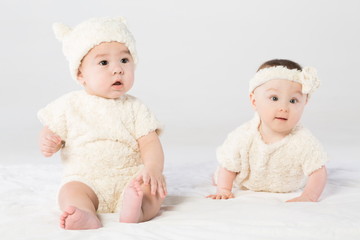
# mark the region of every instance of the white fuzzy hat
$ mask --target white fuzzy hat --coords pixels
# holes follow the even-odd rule
[[[275,66],[273,67],[265,68],[258,71],[253,78],[249,81],[249,93],[253,92],[257,87],[263,84],[268,81],[275,79],[283,79],[295,82],[302,84],[302,94],[312,94],[320,85],[320,81],[317,76],[317,72],[315,68],[311,67],[304,67],[301,71],[296,69],[289,69],[284,66]]]
[[[73,78],[77,80],[78,69],[84,56],[94,47],[103,42],[112,42],[114,41],[124,43],[129,50],[136,65],[137,62],[137,56],[135,46],[135,40],[133,36],[126,26],[126,20],[122,17],[112,18],[106,17],[101,18],[93,18],[83,22],[73,28],[72,28],[60,23],[53,23],[53,30],[58,40],[63,43],[63,52],[69,63],[70,71]]]

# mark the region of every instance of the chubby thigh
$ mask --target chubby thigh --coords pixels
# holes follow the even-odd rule
[[[128,169],[130,171],[120,171],[118,175],[113,175],[93,176],[90,174],[73,174],[64,176],[61,186],[71,182],[79,182],[84,184],[90,188],[95,194],[98,200],[98,204],[97,213],[110,213],[119,212],[121,208],[123,195],[124,190],[131,180],[136,177],[143,167],[143,164],[135,167]]]

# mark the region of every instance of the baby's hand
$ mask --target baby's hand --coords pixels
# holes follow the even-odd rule
[[[234,196],[232,192],[230,190],[226,189],[218,189],[216,194],[209,195],[205,198],[218,199],[227,199],[234,198]]]
[[[42,153],[45,157],[50,157],[55,153],[60,150],[61,146],[62,148],[63,143],[61,138],[46,127],[44,127],[40,135],[40,149]]]
[[[166,183],[163,175],[160,171],[153,169],[149,169],[145,167],[141,173],[136,177],[136,180],[141,182],[141,181],[146,185],[150,185],[151,193],[153,195],[159,194],[161,198],[165,198],[167,194]]]

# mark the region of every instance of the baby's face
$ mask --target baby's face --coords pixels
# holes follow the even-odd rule
[[[117,42],[104,42],[91,49],[83,59],[79,68],[78,79],[85,89],[89,94],[111,99],[116,99],[123,95],[133,87],[134,77],[134,72],[135,66],[131,55],[128,49],[124,44]]]
[[[287,80],[279,79],[273,79],[257,87],[251,95],[251,102],[253,106],[258,113],[261,119],[262,128],[268,131],[268,133],[279,134],[285,136],[291,132],[301,118],[305,105],[307,102],[307,95],[302,93],[302,85],[298,83]]]

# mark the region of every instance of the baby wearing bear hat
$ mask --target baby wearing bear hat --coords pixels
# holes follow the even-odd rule
[[[44,126],[40,135],[40,149],[44,156],[49,157],[61,149],[61,157],[64,169],[61,187],[58,196],[59,206],[63,212],[60,218],[60,226],[65,229],[94,229],[103,226],[96,213],[107,213],[120,212],[120,222],[135,223],[149,220],[156,216],[167,193],[165,180],[162,173],[164,162],[163,150],[158,136],[161,131],[161,126],[155,116],[139,99],[126,93],[133,87],[135,66],[137,62],[137,57],[134,38],[129,31],[123,18],[105,18],[91,18],[73,28],[57,23],[53,26],[56,37],[63,43],[63,52],[69,63],[71,75],[82,86],[84,90],[70,92],[52,102],[38,112],[38,117]]]

